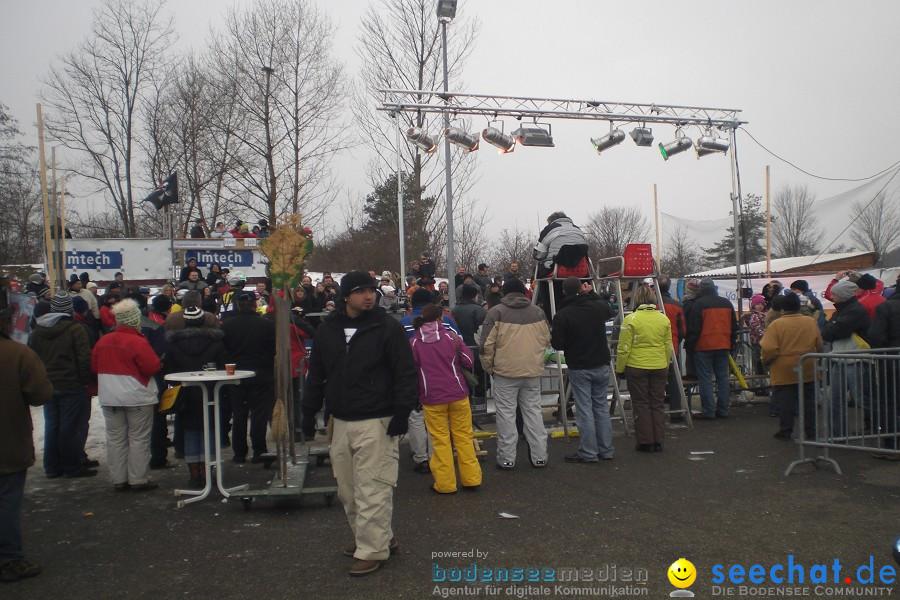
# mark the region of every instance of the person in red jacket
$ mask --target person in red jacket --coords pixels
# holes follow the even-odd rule
[[[857,299],[866,310],[869,316],[870,320],[874,318],[875,308],[885,300],[882,294],[884,287],[884,282],[869,274],[862,274],[849,270],[845,270],[837,273],[827,287],[823,295],[827,299],[833,302],[832,288],[840,281],[846,278],[851,282],[856,284],[859,288],[856,294]]]
[[[669,318],[672,331],[672,337],[674,352],[674,361],[670,364],[666,392],[666,401],[669,405],[669,409],[674,411],[682,409],[678,379],[675,372],[675,364],[679,365],[680,344],[686,333],[686,322],[682,305],[670,295],[671,281],[669,275],[661,274],[658,278],[658,286],[663,299],[665,315]],[[680,414],[673,414],[670,418],[670,422],[681,422],[685,418]]]
[[[100,315],[101,329],[103,333],[107,333],[111,331],[115,328],[115,318],[112,312],[114,306],[119,300],[119,294],[112,291],[108,291],[101,297],[102,303],[100,310]]]
[[[863,274],[856,282],[860,289],[857,293],[857,298],[859,302],[865,309],[869,316],[870,320],[874,319],[876,307],[886,301],[882,294],[884,287],[884,282],[868,274]]]
[[[141,312],[134,300],[127,299],[117,303],[113,311],[117,326],[114,331],[102,337],[92,351],[92,369],[99,377],[99,400],[106,422],[109,470],[115,491],[145,491],[157,488],[158,484],[149,480],[150,460],[150,445],[153,417],[158,399],[158,388],[153,376],[162,368],[158,356],[141,332]]]
[[[703,420],[711,420],[717,418],[727,418],[730,401],[729,362],[730,352],[736,342],[737,324],[733,307],[730,301],[719,296],[714,281],[709,278],[703,278],[699,284],[700,297],[692,306],[687,319],[687,334],[685,340],[686,347],[694,352],[694,365],[699,381],[702,409],[702,414],[695,418]],[[713,397],[712,379],[714,375],[716,380],[716,398]]]

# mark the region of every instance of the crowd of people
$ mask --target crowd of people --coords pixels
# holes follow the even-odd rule
[[[350,575],[374,573],[399,548],[391,530],[392,496],[399,472],[399,437],[406,434],[416,472],[432,475],[431,491],[441,495],[479,489],[483,474],[473,446],[471,399],[491,392],[496,406],[496,468],[507,472],[517,467],[519,439],[526,440],[528,464],[540,470],[548,464],[547,436],[541,411],[541,379],[548,347],[564,352],[580,436],[578,452],[565,456],[566,463],[597,463],[615,458],[607,390],[614,378],[626,379],[633,406],[637,452],[663,452],[667,402],[672,421],[681,420],[681,394],[674,371],[682,348],[700,389],[702,421],[729,417],[729,363],[739,335],[735,312],[711,279],[687,280],[681,303],[671,295],[667,276],[635,281],[624,299],[597,292],[584,276],[561,277],[554,237],[578,242],[577,229],[563,213],[553,213],[535,251],[544,279],[527,282],[516,262],[494,277],[484,262],[472,274],[461,267],[453,279],[459,301],[450,311],[447,283],[437,284],[431,255],[423,252],[407,274],[352,271],[338,282],[326,271],[319,282],[306,275],[290,297],[291,365],[304,438],[314,438],[331,422],[331,463],[354,540],[344,551],[355,558]],[[127,284],[119,272],[102,293],[82,273],[54,295],[39,273],[31,276],[25,291],[38,297],[28,353],[0,337],[0,352],[21,362],[20,403],[45,407],[43,467],[46,478],[95,477],[100,462],[85,453],[93,397],[97,395],[106,425],[109,475],[115,493],[156,490],[150,471],[172,466],[169,451],[186,463],[189,488],[205,485],[203,407],[196,389],[183,391],[170,411],[175,420],[170,441],[168,415],[156,409],[169,373],[222,367],[229,362],[256,375],[230,390],[221,406],[222,438],[210,442],[232,447],[232,462],[265,463],[267,431],[274,407],[275,295],[268,280],[249,285],[245,276],[214,263],[205,271],[191,258],[175,280],[151,298],[150,289]],[[773,415],[781,417],[777,439],[790,439],[799,402],[797,380],[812,382],[810,371],[796,372],[798,357],[825,348],[900,347],[900,297],[869,275],[839,272],[823,294],[837,307],[829,319],[804,280],[794,281],[787,291],[774,280],[752,299],[746,322],[758,369],[770,376]],[[18,434],[3,439],[17,451],[0,461],[0,496],[19,494],[19,512],[30,443]],[[24,559],[19,548],[0,551],[4,579],[27,577],[40,568]],[[842,415],[848,401],[846,381],[859,373],[834,373],[832,411]],[[626,301],[629,309],[611,351],[606,326]],[[581,245],[565,257],[567,269],[577,269],[584,258]],[[536,284],[559,285],[554,307]],[[806,436],[815,435],[813,418],[805,416]],[[9,418],[28,419],[19,407]],[[884,411],[897,406],[884,396]],[[808,396],[803,410],[813,410]]]
[[[897,348],[900,344],[900,300],[895,294],[900,278],[890,288],[870,274],[844,270],[834,276],[821,295],[834,304],[833,314],[827,319],[822,305],[805,280],[795,280],[786,290],[780,281],[774,280],[764,286],[762,294],[753,296],[747,322],[756,372],[768,375],[771,391],[770,415],[781,420],[775,439],[792,440],[796,412],[800,403],[798,381],[803,381],[804,436],[809,439],[826,436],[838,439],[849,434],[847,412],[849,403],[854,402],[863,409],[863,429],[870,433],[892,434],[897,432],[896,391],[898,374],[888,362],[881,363],[879,372],[869,372],[870,367],[858,361],[833,360],[828,374],[831,397],[827,413],[826,432],[817,432],[814,409],[813,362],[805,362],[801,373],[797,370],[799,357],[804,354],[826,351],[836,353],[865,349]],[[879,459],[898,460],[896,453],[874,454]],[[895,439],[885,438],[883,448],[895,449]]]

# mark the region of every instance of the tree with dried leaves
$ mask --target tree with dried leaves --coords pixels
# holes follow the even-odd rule
[[[661,271],[675,278],[680,278],[699,270],[701,262],[701,257],[698,244],[690,238],[686,229],[678,225],[667,237],[663,248],[661,264]]]
[[[443,85],[441,28],[437,18],[434,0],[375,0],[363,18],[357,51],[362,65],[353,94],[351,105],[363,144],[373,151],[374,156],[369,165],[369,176],[373,186],[379,185],[397,170],[397,126],[405,133],[411,126],[424,129],[437,139],[443,127],[442,116],[419,113],[402,113],[391,119],[376,110],[384,98],[377,89],[442,90]],[[406,226],[413,230],[425,230],[435,250],[446,233],[445,202],[427,204],[419,198],[444,197],[444,160],[437,154],[423,153],[403,140],[400,149],[403,172],[410,173],[416,187],[421,193],[405,216]],[[448,80],[451,91],[459,86],[463,67],[473,48],[478,30],[476,19],[460,14],[448,27]],[[474,182],[475,156],[452,145],[452,171],[455,215],[460,214],[465,204],[464,198]],[[463,122],[456,126],[467,127]]]
[[[341,67],[331,54],[334,28],[329,19],[309,0],[260,0],[243,9],[232,9],[227,15],[223,29],[215,33],[211,46],[214,79],[227,90],[234,90],[240,125],[233,130],[239,148],[247,151],[235,163],[228,181],[235,208],[253,212],[274,222],[279,215],[301,212],[304,224],[313,225],[339,190],[330,172],[330,159],[345,148],[343,114],[346,87]]]
[[[595,265],[599,263],[600,259],[623,255],[626,245],[634,243],[647,243],[650,238],[650,232],[649,225],[639,209],[635,207],[621,207],[605,206],[598,211],[590,214],[587,222],[582,228],[588,240],[590,251],[590,255]]]
[[[140,107],[154,79],[160,75],[169,61],[168,51],[175,38],[171,17],[162,14],[163,0],[136,0],[125,2],[106,0],[94,13],[91,34],[73,51],[63,56],[52,66],[41,95],[47,112],[44,121],[51,138],[71,150],[74,161],[68,168],[89,184],[91,190],[103,194],[120,221],[119,233],[134,238],[138,233],[134,190],[138,187],[138,201],[151,184],[138,175],[140,161],[136,154],[137,141],[143,129]]]
[[[896,193],[889,198],[881,191],[873,200],[867,203],[861,200],[854,202],[851,208],[851,214],[853,221],[851,228],[851,237],[862,249],[874,252],[876,256],[876,264],[880,264],[886,254],[896,248],[900,231],[900,209],[898,205]]]
[[[793,257],[811,255],[817,253],[817,245],[822,233],[814,206],[815,194],[806,186],[791,186],[785,185],[774,196],[771,232],[774,253],[780,257]]]

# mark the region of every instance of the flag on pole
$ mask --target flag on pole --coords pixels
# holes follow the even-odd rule
[[[178,191],[177,172],[174,172],[155,190],[142,201],[149,202],[158,210],[162,209],[166,205],[178,203]]]

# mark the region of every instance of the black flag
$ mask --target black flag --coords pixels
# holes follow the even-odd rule
[[[178,203],[178,191],[177,172],[170,175],[156,190],[146,197],[143,201],[152,203],[154,207],[158,210],[162,209],[166,205]]]

